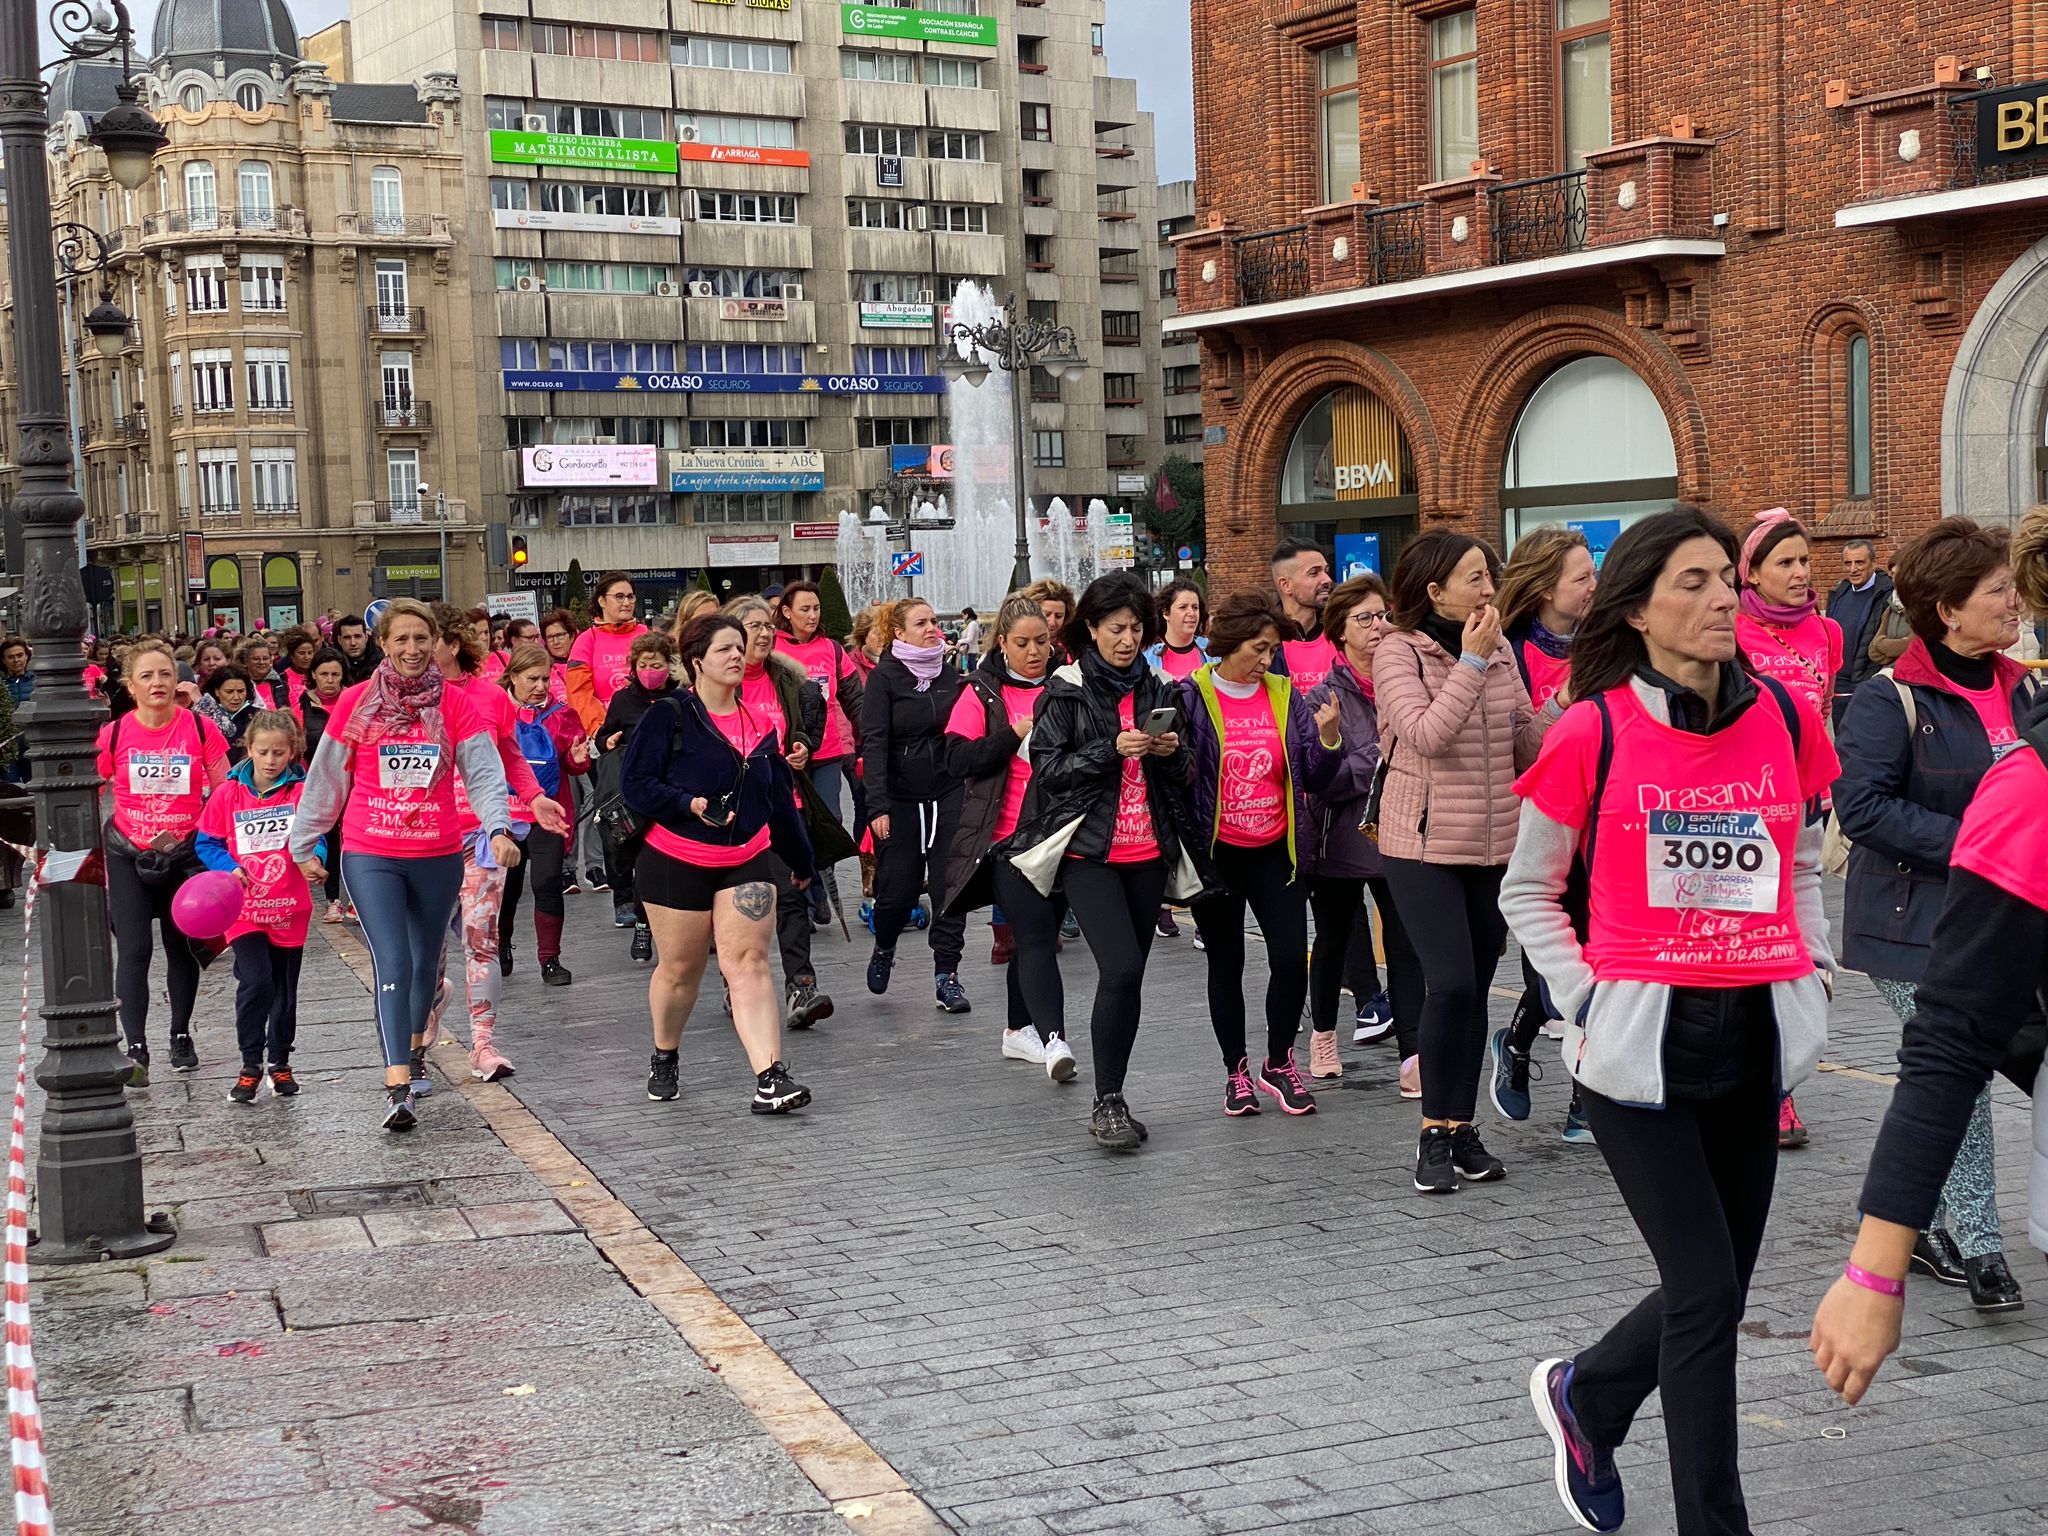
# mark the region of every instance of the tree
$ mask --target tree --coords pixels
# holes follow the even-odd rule
[[[700,568],[695,585],[696,590],[710,592],[714,591],[709,574],[708,568]]]
[[[1203,466],[1179,455],[1169,455],[1164,461],[1145,505],[1143,514],[1146,524],[1160,543],[1174,554],[1182,544],[1201,550],[1205,545],[1205,519]],[[1159,508],[1159,483],[1162,479],[1171,487],[1172,499],[1179,504],[1168,512]]]
[[[572,557],[566,569],[563,586],[563,606],[581,621],[588,619],[587,593],[586,582],[578,559]]]
[[[834,638],[843,640],[850,634],[852,627],[852,615],[835,566],[826,566],[819,580],[820,596],[822,614],[821,627],[823,633]]]

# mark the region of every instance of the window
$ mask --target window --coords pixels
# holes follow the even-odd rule
[[[916,56],[906,52],[873,52],[842,50],[841,55],[842,75],[844,79],[913,83],[916,79]]]
[[[1591,538],[1598,523],[1606,523],[1608,539],[1646,514],[1673,506],[1678,488],[1675,450],[1665,413],[1647,384],[1622,362],[1606,356],[1581,356],[1561,365],[1538,384],[1520,413],[1504,466],[1502,499],[1509,545],[1529,528],[1545,522],[1583,521]],[[1596,559],[1603,546],[1595,539]]]
[[[1847,381],[1844,428],[1847,492],[1851,498],[1867,498],[1871,495],[1872,467],[1871,359],[1869,337],[1860,331],[1851,335],[1846,349]]]
[[[202,516],[239,516],[240,507],[237,451],[233,447],[222,448],[200,448],[197,453],[199,488],[199,509]]]
[[[506,433],[506,447],[516,449],[543,444],[547,440],[543,434],[547,423],[544,417],[509,416],[504,418]]]
[[[1022,139],[1029,141],[1050,142],[1052,138],[1049,104],[1024,102],[1020,106],[1020,131]]]
[[[489,128],[503,131],[516,130],[521,127],[521,119],[526,113],[525,101],[516,98],[486,97],[486,121]]]
[[[1141,398],[1140,382],[1135,374],[1109,374],[1104,377],[1104,403],[1137,403]]]
[[[852,296],[856,302],[887,303],[930,303],[933,290],[929,277],[914,273],[854,273],[852,277]]]
[[[1059,375],[1043,367],[1034,365],[1029,371],[1029,394],[1031,400],[1041,402],[1058,402],[1062,397],[1062,382]]]
[[[523,179],[493,178],[490,184],[490,201],[493,208],[513,210],[524,210],[530,207],[531,182]]]
[[[530,339],[502,338],[501,343],[501,368],[512,370],[538,370],[541,366],[538,341]]]
[[[668,504],[668,497],[649,492],[625,494],[564,494],[560,500],[558,518],[561,527],[650,526],[672,520],[663,516]]]
[[[1203,418],[1198,415],[1167,416],[1165,430],[1165,442],[1174,445],[1201,442],[1203,437]]]
[[[930,158],[979,162],[985,160],[984,136],[977,132],[932,130],[926,136],[927,154]]]
[[[176,484],[177,510],[181,517],[189,518],[192,508],[192,482],[190,457],[188,453],[181,451],[174,455],[174,471]]]
[[[977,204],[934,204],[931,208],[930,222],[933,229],[946,232],[986,234],[988,230],[986,206]]]
[[[173,352],[168,357],[169,390],[171,411],[174,416],[182,413],[184,402],[182,383],[182,353]]]
[[[410,424],[404,419],[414,410],[414,381],[411,352],[385,352],[380,355],[380,373],[383,407],[386,412],[395,414],[394,425]]]
[[[534,495],[514,495],[509,500],[508,524],[514,529],[537,529],[543,526],[543,512],[547,497]],[[512,446],[523,446],[516,443]]]
[[[520,51],[520,46],[518,23],[514,18],[485,16],[481,21],[481,48],[489,50]]]
[[[618,217],[668,217],[670,210],[668,189],[609,185],[581,185],[573,183],[543,182],[536,184],[539,196],[538,206],[546,211]]]
[[[660,63],[663,56],[661,35],[653,32],[614,28],[542,23],[533,23],[533,53],[636,62]]]
[[[848,198],[847,203],[847,225],[859,229],[905,229],[910,227],[909,212],[911,205],[897,200]]]
[[[1136,341],[1140,335],[1140,315],[1135,312],[1120,312],[1106,311],[1103,315],[1103,335],[1106,340],[1114,339]]]
[[[1612,124],[1610,84],[1610,0],[1555,0],[1557,34],[1562,164],[1568,169],[1582,168],[1588,152],[1607,147],[1611,142]]]
[[[192,314],[225,312],[229,307],[224,258],[219,256],[193,256],[186,260],[186,287],[188,311]]]
[[[672,343],[549,340],[545,344],[545,368],[556,371],[609,372],[673,372],[676,364],[676,346]]]
[[[930,86],[962,88],[977,88],[981,87],[980,62],[976,60],[938,56],[928,56],[925,61],[925,83]]]
[[[809,446],[808,421],[800,418],[792,419],[745,418],[741,419],[693,419],[687,422],[691,449],[801,449]]]
[[[195,161],[186,163],[183,172],[185,207],[190,229],[214,228],[217,222],[216,174],[211,162]]]
[[[802,273],[792,269],[768,269],[689,267],[684,269],[684,281],[692,286],[687,291],[698,297],[697,284],[709,284],[713,296],[724,298],[761,298],[788,297],[786,289],[802,287]]]
[[[291,402],[289,353],[287,349],[249,348],[245,354],[246,372],[248,387],[248,408],[252,411],[290,411]]]
[[[1065,466],[1064,431],[1034,431],[1031,435],[1032,466],[1039,468],[1061,468]]]
[[[854,347],[855,373],[863,375],[921,376],[928,373],[927,348],[921,346],[875,345]]]
[[[399,329],[409,325],[408,269],[404,259],[380,259],[374,265],[374,290],[381,329]],[[398,322],[394,325],[385,325],[386,321]]]
[[[380,166],[373,168],[371,176],[371,227],[375,233],[403,233],[404,203],[402,177],[397,167]]]
[[[1469,176],[1472,162],[1479,157],[1476,10],[1466,9],[1436,18],[1429,23],[1431,68],[1431,137],[1433,177],[1440,182]]]
[[[685,139],[714,144],[745,147],[794,148],[796,141],[796,126],[794,120],[709,113],[689,113],[678,116],[679,129]]]
[[[281,313],[285,310],[284,263],[281,258],[255,258],[245,255],[242,260],[240,276],[241,305],[245,313]]]
[[[790,45],[715,38],[676,36],[670,42],[670,61],[674,66],[785,74],[792,73],[792,50]]]
[[[1177,265],[1163,268],[1159,273],[1159,293],[1161,297],[1171,297],[1177,295]]]
[[[845,150],[850,155],[886,155],[912,157],[917,155],[918,140],[916,130],[886,126],[850,124],[845,127]]]
[[[913,417],[860,419],[856,423],[858,446],[865,448],[932,443],[934,423],[933,418]]]
[[[1055,268],[1051,236],[1026,234],[1024,247],[1027,269],[1035,271],[1050,271]]]
[[[206,95],[203,87],[196,83],[192,83],[183,87],[180,94],[180,103],[185,111],[195,114],[203,112],[206,104]]]
[[[231,350],[223,348],[195,350],[191,355],[193,404],[197,412],[229,412],[234,408],[233,361]]]
[[[299,505],[297,484],[295,450],[289,447],[258,447],[250,449],[251,485],[251,507],[258,513],[296,513]]]
[[[419,451],[413,448],[392,448],[386,450],[386,470],[388,499],[394,515],[403,510],[417,515],[420,505]]]
[[[767,376],[806,373],[805,348],[799,345],[730,343],[726,344],[692,344],[686,348],[686,371]]]
[[[1165,391],[1169,396],[1201,393],[1200,364],[1186,364],[1167,367],[1163,375]]]
[[[1091,23],[1090,30],[1091,52],[1099,57],[1105,53],[1105,28],[1103,23]]]
[[[267,162],[245,162],[238,168],[238,199],[242,226],[246,228],[269,228],[275,225],[274,177],[272,167]]]
[[[681,421],[674,417],[623,417],[619,418],[559,417],[554,419],[552,437],[544,440],[559,444],[589,444],[601,442],[668,448],[682,447]]]
[[[265,94],[262,86],[254,82],[245,82],[237,86],[235,93],[235,100],[238,107],[245,112],[254,113],[262,112],[266,104]]]
[[[697,218],[701,221],[794,225],[798,222],[797,199],[794,195],[701,192],[697,192]]]
[[[794,497],[788,492],[758,492],[754,493],[714,493],[698,494],[692,497],[692,516],[695,523],[764,523],[793,521],[797,515],[793,509]]]
[[[1357,50],[1355,40],[1317,52],[1321,131],[1320,140],[1322,201],[1327,204],[1350,200],[1352,185],[1361,178],[1359,129],[1360,125]]]
[[[533,105],[531,114],[543,117],[555,133],[657,140],[668,137],[668,115],[661,109],[589,106],[577,104],[540,102]],[[527,114],[526,104],[513,102],[519,112],[504,127],[516,129],[520,126],[518,116]]]
[[[1052,203],[1051,173],[1045,170],[1028,168],[1023,171],[1022,184],[1023,195],[1027,204],[1043,206]]]
[[[496,285],[500,290],[514,289],[519,279],[543,274],[549,289],[567,292],[653,294],[658,285],[672,281],[672,269],[664,265],[561,261],[539,262],[531,259],[499,257],[495,263]]]

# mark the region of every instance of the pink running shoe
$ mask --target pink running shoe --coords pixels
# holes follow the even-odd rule
[[[1310,1033],[1310,1077],[1320,1080],[1342,1079],[1344,1069],[1338,1052],[1336,1031]]]
[[[1241,1058],[1229,1074],[1226,1082],[1225,1115],[1233,1118],[1260,1114],[1260,1109],[1250,1073],[1248,1058]]]
[[[1419,1055],[1406,1057],[1399,1066],[1399,1096],[1403,1099],[1420,1099],[1422,1095],[1419,1061]]]
[[[1316,1112],[1316,1102],[1296,1064],[1294,1051],[1289,1050],[1279,1063],[1268,1061],[1264,1063],[1256,1081],[1257,1088],[1275,1098],[1284,1112],[1290,1115],[1304,1115]]]

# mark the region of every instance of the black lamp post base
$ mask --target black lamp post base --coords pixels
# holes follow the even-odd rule
[[[31,1261],[42,1264],[82,1264],[142,1257],[162,1251],[174,1244],[177,1234],[167,1215],[161,1213],[151,1218],[142,1233],[103,1240],[98,1235],[89,1235],[82,1243],[65,1246],[48,1245],[38,1241],[30,1250]]]

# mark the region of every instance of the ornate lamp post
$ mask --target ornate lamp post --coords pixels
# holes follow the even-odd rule
[[[24,1],[0,6],[0,124],[9,204],[8,237],[20,410],[20,488],[13,502],[24,527],[24,622],[34,649],[35,692],[21,714],[40,839],[54,860],[101,851],[94,742],[105,711],[84,692],[80,648],[88,616],[77,556],[77,527],[85,506],[72,484],[72,424],[67,420],[57,306],[45,300],[61,276],[86,277],[105,269],[109,249],[96,231],[53,221],[45,157],[48,116],[34,6]],[[41,895],[44,1052],[35,1074],[48,1095],[38,1145],[39,1259],[85,1261],[155,1252],[174,1240],[167,1226],[153,1228],[144,1213],[140,1154],[124,1089],[129,1067],[116,1031],[110,923],[104,881],[87,878],[55,882]],[[80,0],[63,0],[50,13],[65,59],[95,59],[120,51],[119,102],[93,133],[117,182],[131,191],[146,180],[163,132],[136,103],[130,19],[122,0],[89,7]],[[113,305],[110,285],[85,322],[102,354],[118,353],[129,319]]]
[[[1077,381],[1089,366],[1080,355],[1074,331],[1049,320],[1027,318],[1019,321],[1014,293],[1006,301],[1002,315],[977,327],[958,322],[946,328],[947,345],[939,365],[948,380],[962,380],[977,388],[987,380],[991,366],[1011,375],[1013,431],[1011,477],[1016,543],[1012,587],[1018,590],[1030,584],[1026,471],[1028,445],[1025,398],[1025,376],[1033,365],[1043,366],[1070,382]],[[961,344],[965,342],[969,355],[961,356]]]

